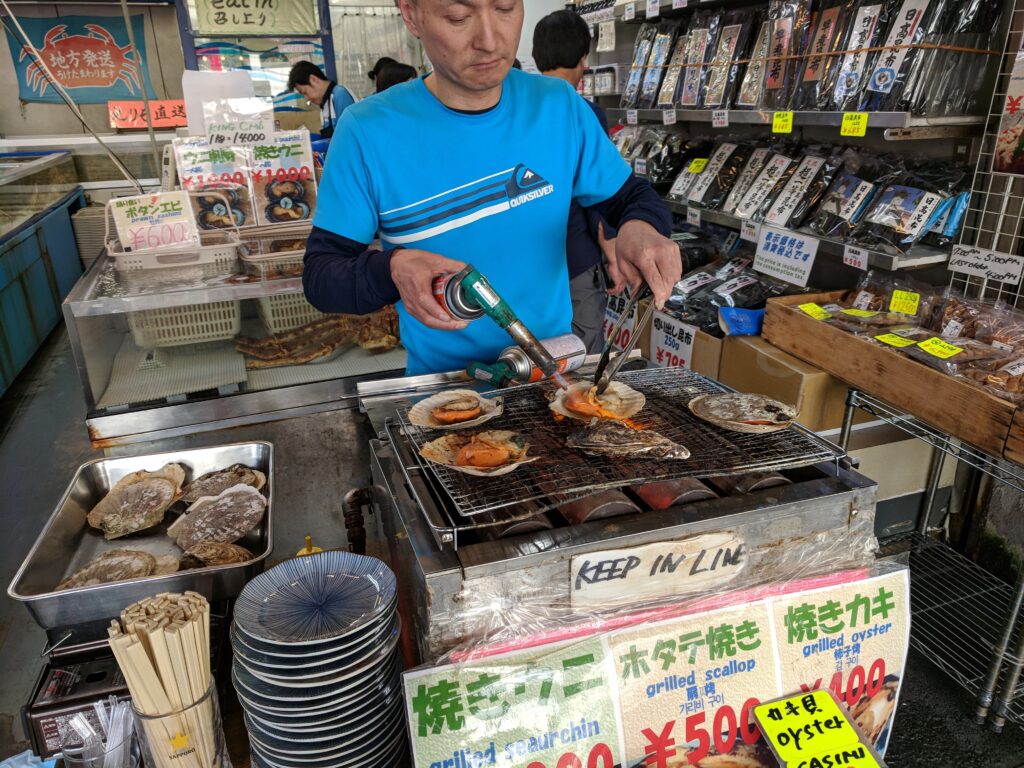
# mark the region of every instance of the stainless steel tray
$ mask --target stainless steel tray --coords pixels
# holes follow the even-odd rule
[[[273,499],[273,445],[267,442],[251,442],[131,457],[99,459],[81,465],[60,501],[7,589],[9,597],[23,602],[41,627],[50,630],[114,618],[130,603],[163,592],[194,590],[212,601],[233,598],[263,567],[273,548],[272,521]],[[101,532],[88,526],[85,516],[119,479],[136,470],[155,470],[173,460],[188,468],[187,482],[203,473],[242,463],[266,474],[267,509],[261,525],[239,542],[257,556],[249,563],[207,567],[165,575],[53,592],[59,582],[105,550],[120,548],[140,549],[155,555],[182,554],[165,530],[181,510],[181,505],[174,506],[161,526],[139,534],[106,542]]]

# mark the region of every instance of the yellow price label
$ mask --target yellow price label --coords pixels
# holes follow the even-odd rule
[[[847,137],[864,137],[867,131],[869,115],[865,112],[847,112],[843,114],[840,135]]]
[[[814,691],[759,705],[754,708],[755,717],[760,728],[782,762],[795,765],[816,754],[840,752],[846,747],[854,747],[860,742],[859,735],[851,723],[848,712],[838,704],[828,689],[819,689]]]
[[[773,112],[772,129],[772,133],[780,133],[787,134],[792,133],[793,123],[793,111],[785,111],[783,112]]]
[[[830,766],[845,768],[880,768],[880,764],[875,758],[869,748],[862,743],[847,746],[835,751],[827,751],[804,758],[797,764],[789,763],[786,768],[794,768],[799,765],[808,768],[823,768]]]
[[[937,337],[918,343],[920,348],[932,355],[944,359],[948,359],[962,352],[963,348],[948,343]]]
[[[709,159],[707,158],[697,158],[692,160],[688,168],[689,173],[698,174],[703,172],[708,163]]]
[[[880,313],[876,311],[871,311],[853,308],[846,308],[841,310],[844,314],[856,317],[868,318],[873,317]]]
[[[888,333],[875,336],[875,340],[894,347],[901,348],[915,345],[917,342],[892,333]]]
[[[824,320],[832,317],[831,313],[815,303],[806,303],[799,305],[799,309],[811,317],[818,320]]]
[[[921,295],[915,292],[900,290],[894,290],[890,301],[889,310],[893,312],[910,315],[917,315]]]

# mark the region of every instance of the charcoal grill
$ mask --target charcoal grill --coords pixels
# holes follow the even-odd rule
[[[565,437],[580,426],[556,423],[548,408],[545,384],[503,389],[504,413],[486,424],[490,428],[520,431],[542,459],[499,478],[476,478],[424,461],[418,447],[444,432],[414,427],[406,417],[411,400],[440,389],[466,385],[445,376],[377,382],[363,394],[363,407],[380,434],[371,443],[372,503],[382,523],[399,579],[407,650],[424,662],[491,632],[496,616],[570,613],[572,559],[586,555],[681,540],[707,533],[729,531],[742,540],[748,567],[729,589],[806,574],[864,566],[873,556],[876,483],[846,467],[840,449],[799,426],[769,435],[736,434],[708,425],[689,414],[688,401],[699,394],[725,391],[716,383],[683,369],[647,369],[621,374],[621,380],[645,394],[648,404],[635,420],[691,449],[689,461],[587,457],[565,447]],[[631,489],[642,483],[686,477],[733,476],[766,471],[782,472],[790,484],[655,511]],[[572,525],[558,512],[558,506],[608,488],[621,489],[641,512]],[[552,525],[501,538],[509,522],[528,519],[544,513]]]

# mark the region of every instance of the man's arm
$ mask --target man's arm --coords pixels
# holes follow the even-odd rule
[[[390,263],[393,250],[385,251],[369,249],[367,244],[357,242],[314,225],[307,242],[303,273],[303,286],[307,300],[321,312],[363,315],[397,302],[400,297],[391,276]]]

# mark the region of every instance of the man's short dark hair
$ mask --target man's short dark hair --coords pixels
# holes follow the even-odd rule
[[[573,69],[590,50],[591,37],[588,25],[578,14],[570,10],[560,10],[546,16],[537,22],[534,30],[532,54],[539,71],[545,72],[561,68]]]
[[[297,85],[309,85],[311,76],[315,76],[326,82],[328,79],[324,72],[317,66],[309,61],[299,61],[294,65],[290,71],[287,85],[289,90],[294,90]]]

